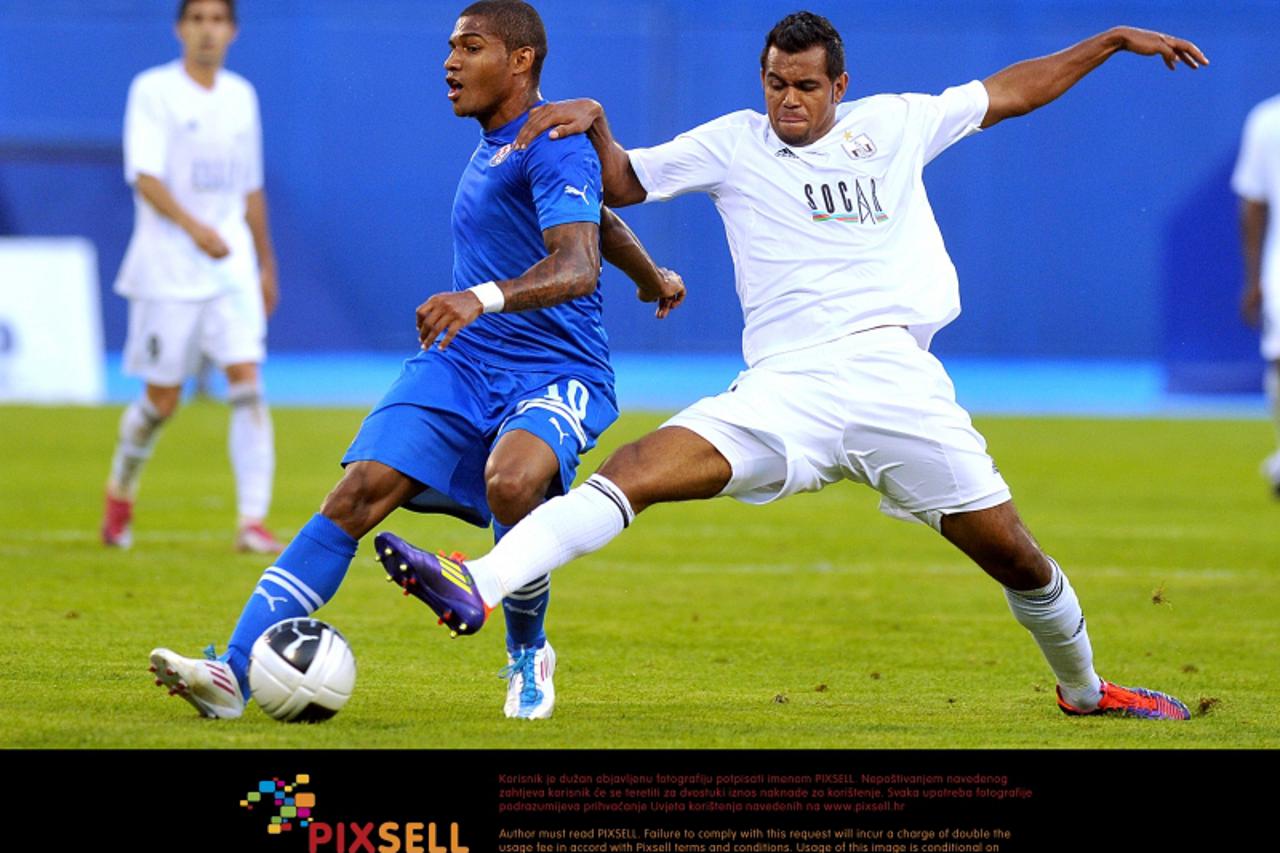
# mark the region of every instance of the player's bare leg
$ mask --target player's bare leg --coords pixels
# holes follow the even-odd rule
[[[1008,502],[980,511],[945,515],[941,521],[942,534],[998,582],[1009,589],[1023,591],[1044,587],[1052,580],[1053,564],[1040,548],[1023,523],[1012,502]]]
[[[468,564],[485,604],[494,604],[532,578],[604,546],[631,523],[636,514],[657,503],[711,498],[721,493],[733,474],[727,459],[707,440],[683,427],[665,427],[617,450],[583,485],[537,509],[487,555]]]
[[[354,540],[359,540],[410,498],[422,490],[423,486],[395,469],[375,461],[358,461],[347,466],[343,477],[322,503],[320,514],[327,518]]]
[[[732,468],[723,455],[709,442],[696,433],[683,427],[665,427],[618,449],[599,469],[598,474],[614,482],[627,497],[635,514],[657,503],[672,502],[711,498],[721,493],[732,477]]]
[[[1032,634],[1058,680],[1059,705],[1067,714],[1113,713],[1157,719],[1188,719],[1189,713],[1184,705],[1173,697],[1140,688],[1125,688],[1102,681],[1093,668],[1093,653],[1080,603],[1066,576],[1052,559],[1044,554],[1020,518],[1011,500],[979,511],[943,515],[940,532],[1005,588],[1006,599],[1016,619]]]
[[[538,719],[551,717],[556,697],[554,682],[556,654],[545,634],[545,622],[550,595],[550,575],[542,575],[513,592],[502,602],[507,631],[508,666],[499,674],[508,681],[503,713],[509,718]],[[542,438],[525,430],[513,429],[499,439],[488,458],[485,471],[486,498],[494,517],[495,543],[501,540],[516,524],[544,501],[553,480],[559,473],[559,459]]]
[[[181,388],[148,384],[142,397],[130,403],[122,414],[106,490],[104,517],[101,534],[103,543],[109,546],[127,548],[132,543],[131,524],[133,507],[142,470],[151,455],[161,427],[175,413],[180,401]]]
[[[727,460],[706,439],[683,427],[666,427],[616,451],[583,485],[540,506],[511,531],[487,556],[463,565],[422,551],[389,534],[381,534],[375,544],[389,574],[436,611],[455,635],[474,633],[483,625],[487,615],[505,596],[577,557],[599,550],[630,524],[636,513],[656,503],[709,498],[719,494],[730,481],[732,470]]]
[[[544,501],[550,484],[559,471],[559,463],[555,454],[540,437],[523,430],[514,429],[503,435],[492,449],[485,468],[486,498],[495,520],[511,528]]]
[[[228,365],[225,370],[228,382],[228,403],[231,409],[228,437],[228,448],[236,481],[238,524],[235,543],[237,550],[265,554],[279,553],[284,548],[263,524],[270,506],[275,463],[273,426],[270,412],[265,399],[259,365],[251,362]]]

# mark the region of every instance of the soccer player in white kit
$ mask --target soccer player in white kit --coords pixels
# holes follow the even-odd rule
[[[269,232],[264,191],[259,109],[255,89],[244,78],[223,68],[226,52],[237,32],[234,0],[181,0],[176,30],[183,47],[182,59],[140,73],[131,84],[125,116],[124,145],[126,179],[135,190],[135,228],[114,288],[131,301],[123,368],[145,381],[145,391],[122,415],[107,487],[102,539],[108,546],[127,547],[132,543],[131,520],[140,474],[162,426],[177,410],[184,380],[198,370],[202,357],[210,358],[226,371],[230,407],[229,449],[236,481],[239,524],[235,544],[239,551],[276,554],[282,546],[263,525],[270,503],[275,460],[272,423],[263,392],[259,366],[265,358],[266,317],[278,301],[274,253]]]
[[[1272,208],[1280,202],[1280,94],[1256,105],[1246,120],[1241,148],[1232,179],[1232,188],[1241,198],[1241,225],[1246,277],[1241,307],[1246,322],[1254,326],[1261,325],[1261,353],[1266,362],[1265,386],[1278,441],[1280,445],[1280,218],[1272,214]],[[1276,496],[1280,499],[1280,450],[1280,446],[1263,462],[1263,473],[1268,479]]]
[[[620,206],[698,191],[710,194],[724,221],[745,321],[744,354],[748,367],[724,393],[696,402],[654,432],[616,451],[585,484],[537,509],[483,558],[461,564],[408,546],[382,560],[402,563],[440,602],[431,606],[454,633],[473,633],[502,598],[539,575],[605,545],[651,504],[728,495],[747,503],[764,503],[847,479],[880,491],[884,511],[930,524],[1003,585],[1013,616],[1032,633],[1057,678],[1059,708],[1069,715],[1108,713],[1152,719],[1189,719],[1187,706],[1162,692],[1114,685],[1097,676],[1081,606],[1063,571],[1039,547],[1016,513],[1010,494],[940,363],[926,350],[933,333],[959,314],[957,278],[923,189],[922,170],[936,155],[966,136],[1049,103],[1119,50],[1162,57],[1171,70],[1180,61],[1194,69],[1208,61],[1192,43],[1141,29],[1116,28],[1050,56],[1018,63],[989,78],[948,89],[940,95],[880,95],[842,104],[847,85],[841,37],[826,19],[804,11],[786,17],[769,33],[761,60],[767,115],[745,110],[716,119],[657,147],[625,151],[613,140],[599,103],[567,102],[535,109],[516,145],[550,128],[553,138],[586,131],[601,157],[607,203]]]

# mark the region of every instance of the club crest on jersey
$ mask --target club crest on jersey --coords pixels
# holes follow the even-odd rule
[[[489,163],[490,167],[495,167],[501,164],[509,156],[513,149],[513,145],[509,143],[503,146],[490,158]]]
[[[875,145],[866,133],[854,135],[851,131],[846,131],[841,146],[849,157],[856,160],[869,158],[875,154],[877,149]]]

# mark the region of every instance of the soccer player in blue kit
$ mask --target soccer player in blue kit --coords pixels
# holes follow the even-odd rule
[[[657,303],[659,319],[682,302],[685,288],[677,273],[657,267],[623,222],[602,206],[600,162],[588,140],[549,144],[545,137],[518,152],[512,145],[531,108],[541,102],[538,80],[546,49],[545,31],[536,10],[520,0],[483,0],[466,7],[455,25],[445,66],[448,95],[456,115],[478,119],[483,136],[460,181],[453,206],[453,291],[433,295],[416,310],[422,353],[406,362],[400,376],[365,420],[343,459],[344,477],[274,565],[266,569],[246,604],[223,657],[190,659],[163,648],[150,653],[156,681],[209,717],[238,718],[245,703],[250,648],[261,632],[282,619],[309,615],[334,596],[363,536],[399,507],[447,513],[485,527],[492,519],[496,539],[548,497],[568,491],[580,458],[618,415],[597,284],[601,254],[635,281],[640,299]],[[545,576],[524,587],[504,609],[508,623],[507,717],[549,717],[554,705],[555,655],[543,628],[550,583]]]

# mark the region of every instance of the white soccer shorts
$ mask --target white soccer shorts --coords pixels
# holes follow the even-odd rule
[[[905,328],[889,327],[853,334],[826,344],[769,358],[739,375],[727,392],[698,401],[663,425],[687,428],[709,441],[730,462],[733,477],[721,493],[745,502],[763,504],[795,493],[818,490],[842,478],[869,485],[882,494],[881,510],[895,517],[920,520],[940,530],[942,515],[989,508],[1010,500],[1010,493],[965,410],[956,403],[953,384],[938,360],[919,346]]]
[[[256,288],[241,288],[204,301],[130,300],[128,333],[124,353],[124,369],[126,374],[139,377],[149,384],[168,387],[177,386],[198,370],[202,354],[206,355],[220,367],[244,363],[263,363],[266,353],[265,345],[266,323],[261,294]]]

